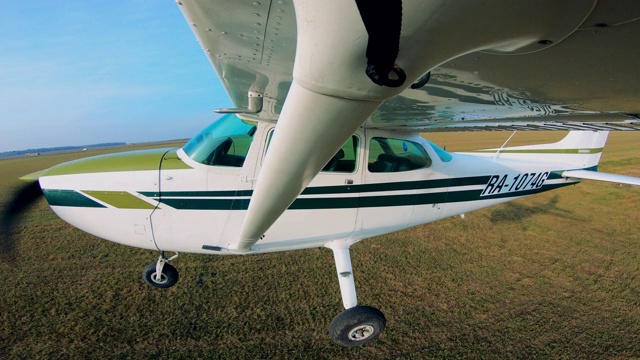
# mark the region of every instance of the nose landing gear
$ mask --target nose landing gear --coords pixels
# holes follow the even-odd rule
[[[167,262],[178,257],[178,253],[167,259],[163,251],[157,261],[146,266],[143,270],[142,274],[144,281],[148,284],[157,288],[169,288],[176,284],[179,278],[178,270]]]

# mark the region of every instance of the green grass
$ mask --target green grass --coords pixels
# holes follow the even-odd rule
[[[0,263],[0,359],[43,358],[249,358],[377,359],[416,358],[515,358],[620,359],[640,357],[640,189],[613,184],[585,183],[466,215],[363,241],[351,249],[360,303],[378,307],[388,316],[387,329],[376,342],[352,350],[334,345],[328,337],[327,325],[342,309],[331,250],[318,249],[244,257],[221,257],[183,254],[175,263],[182,278],[174,288],[159,291],[143,283],[139,272],[156,258],[157,253],[116,245],[84,233],[59,220],[41,201],[17,228],[19,261]],[[640,176],[638,134],[612,133],[600,170]],[[17,177],[75,157],[86,156],[85,152],[0,161],[0,204],[18,184]],[[507,134],[468,134],[439,134],[429,137],[453,150],[500,146]],[[526,142],[542,133],[532,133],[517,141]]]

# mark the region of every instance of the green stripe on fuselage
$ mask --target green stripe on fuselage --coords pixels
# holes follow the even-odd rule
[[[301,195],[329,195],[352,194],[356,196],[299,198],[288,208],[292,210],[387,207],[451,203],[525,196],[573,184],[575,183],[547,184],[538,189],[482,196],[483,189],[454,191],[456,187],[486,185],[492,176],[484,176],[385,183],[312,187],[305,189]],[[218,191],[170,191],[166,192],[148,191],[140,191],[139,194],[179,210],[247,210],[253,190],[220,190]],[[105,191],[83,191],[91,196],[117,208],[140,209],[154,209],[153,205],[127,192]],[[416,194],[370,195],[365,194],[377,192],[411,191],[413,190],[430,190],[433,192]],[[561,174],[564,170],[550,172],[548,180],[562,178]],[[595,171],[597,167],[586,169]]]
[[[537,189],[485,196],[480,197],[484,189],[455,191],[451,192],[444,191],[432,193],[391,195],[318,198],[297,198],[288,210],[335,209],[385,207],[407,206],[452,203],[482,200],[489,200],[530,195],[574,184],[572,183],[555,184],[545,185],[541,188]],[[187,198],[162,198],[160,202],[179,210],[247,210],[249,203],[249,199],[198,199],[186,197]]]
[[[97,202],[74,190],[43,189],[43,193],[48,203],[52,206],[80,207],[95,208],[105,208],[105,206]]]
[[[520,154],[595,154],[602,153],[604,148],[602,146],[601,148],[579,149],[521,149],[489,150],[484,150],[468,151],[471,153],[483,153]]]
[[[82,192],[90,196],[119,209],[147,209],[151,210],[155,208],[155,205],[150,204],[139,198],[127,192],[119,191],[83,191]]]
[[[300,195],[316,195],[339,194],[376,192],[396,191],[419,190],[441,188],[459,186],[484,185],[490,180],[491,176],[485,175],[481,176],[446,179],[422,180],[414,181],[349,185],[343,185],[312,187],[306,188]],[[239,196],[248,197],[252,196],[253,190],[223,190],[221,191],[164,191],[160,194],[157,192],[138,192],[144,196],[156,198],[178,197],[182,198],[193,197],[237,197]]]
[[[159,170],[161,161],[163,169],[190,169],[190,167],[179,159],[175,149],[153,149],[149,150],[142,150],[102,155],[80,159],[60,164],[48,169],[38,176],[48,176],[78,174],[89,173],[114,172],[130,171]]]

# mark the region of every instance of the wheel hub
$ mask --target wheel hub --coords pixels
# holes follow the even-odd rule
[[[158,274],[159,273],[154,273],[153,275],[152,273],[151,279],[155,282],[159,284],[163,284],[167,282],[168,280],[167,276],[166,275],[162,273]]]
[[[362,325],[354,328],[350,330],[349,334],[349,338],[354,341],[361,341],[365,340],[371,336],[374,332],[374,327],[370,325]]]

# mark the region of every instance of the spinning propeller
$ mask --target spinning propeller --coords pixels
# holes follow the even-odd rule
[[[40,186],[39,181],[35,180],[21,186],[9,202],[5,204],[0,221],[0,256],[7,257],[12,257],[15,247],[15,239],[13,235],[13,229],[20,220],[23,214],[29,210],[33,205],[43,194]]]

